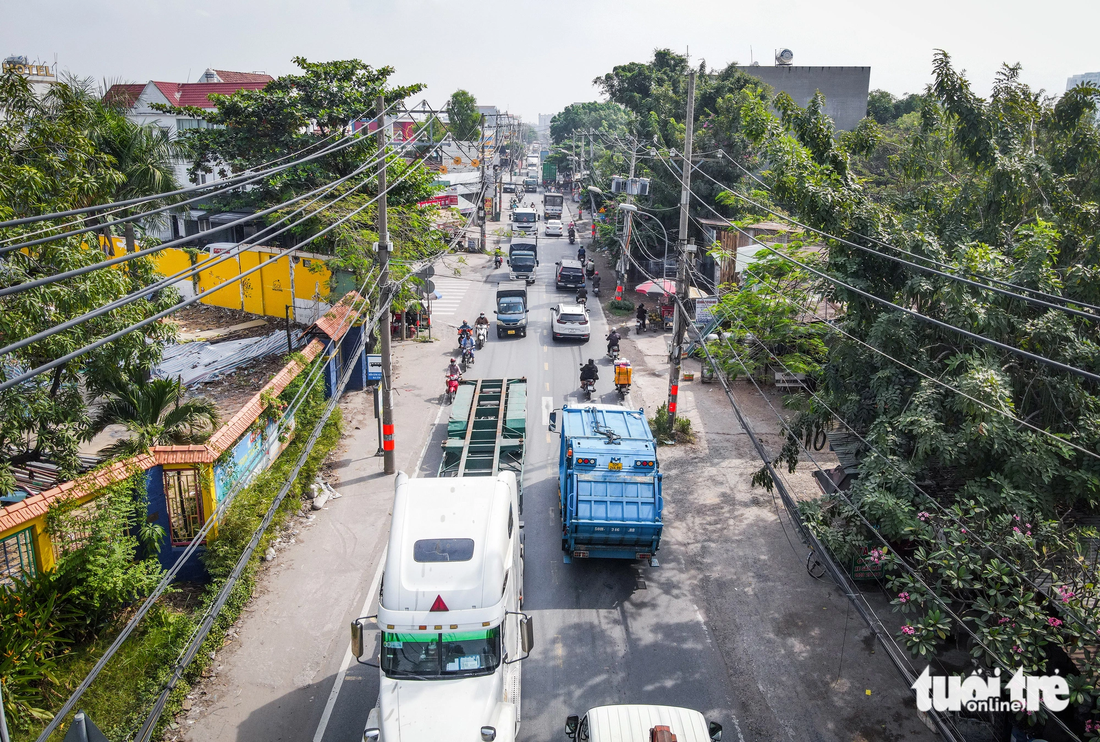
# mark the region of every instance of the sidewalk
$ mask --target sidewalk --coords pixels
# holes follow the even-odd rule
[[[680,381],[678,414],[691,420],[697,443],[660,448],[665,487],[665,539],[661,549],[685,561],[689,592],[720,649],[728,670],[734,712],[745,739],[898,740],[932,740],[935,736],[918,718],[912,693],[840,589],[828,579],[816,580],[806,572],[807,549],[800,541],[778,497],[750,485],[751,476],[762,466],[749,438],[737,420],[720,383],[702,384],[700,361],[686,358],[682,370],[695,373],[694,381]],[[626,320],[629,328],[621,344],[622,354],[634,364],[634,387],[627,402],[651,415],[667,400],[670,332],[635,334],[633,320]],[[786,433],[754,386],[740,379],[730,385],[744,415],[769,452],[778,453]],[[796,500],[816,499],[821,493],[811,475],[813,464],[803,460],[794,474],[780,471]],[[890,615],[889,604],[878,592],[866,595],[877,613]],[[835,455],[825,451],[813,454],[824,468],[835,465]],[[776,409],[788,415],[773,388],[764,387]]]

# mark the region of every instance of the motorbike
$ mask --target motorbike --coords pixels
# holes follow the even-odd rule
[[[643,332],[646,328],[644,323],[645,321],[641,318],[636,318],[636,332],[639,333]]]
[[[476,349],[482,349],[488,336],[488,326],[483,324],[476,327],[475,336]]]
[[[592,292],[593,296],[598,297],[599,297],[600,293],[599,292],[599,285],[597,284],[593,284]]]
[[[622,384],[616,384],[616,390],[619,396],[620,401],[624,401],[630,390],[630,383],[624,383]]]
[[[591,379],[581,379],[581,389],[584,395],[585,401],[590,401],[595,390],[595,380]]]
[[[576,236],[574,231],[570,231],[568,236],[569,240],[569,244],[571,245],[575,244]]]
[[[620,352],[618,345],[612,345],[607,353],[607,357],[614,363],[618,359]]]
[[[585,294],[578,293],[576,297],[576,303],[583,306],[586,306],[587,299],[587,295]]]
[[[456,375],[446,375],[446,403],[450,405],[453,401],[459,385],[459,381],[460,377]]]
[[[584,248],[582,247],[577,250],[577,260],[583,263],[585,261],[585,257],[586,253]]]
[[[500,255],[496,255],[494,258],[494,268],[500,268],[503,262],[503,257]]]
[[[462,350],[461,359],[461,364],[464,371],[474,364],[474,352],[472,348],[468,347],[464,347]]]

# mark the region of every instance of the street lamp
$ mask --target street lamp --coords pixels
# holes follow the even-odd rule
[[[647,212],[640,209],[635,204],[621,203],[616,206],[618,210],[631,213],[636,213],[650,218],[658,224],[661,228],[664,238],[665,249],[664,254],[664,259],[662,263],[662,272],[661,279],[666,279],[667,253],[669,244],[667,231],[659,219]]]

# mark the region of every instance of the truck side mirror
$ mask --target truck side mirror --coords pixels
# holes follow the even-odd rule
[[[579,726],[579,717],[576,715],[571,715],[567,717],[565,724],[565,734],[571,739],[575,739],[576,734]]]
[[[351,623],[351,645],[352,653],[357,659],[361,658],[364,652],[364,634],[363,627],[358,619]]]
[[[551,411],[549,418],[549,432],[557,432],[557,411]]]
[[[534,645],[533,626],[533,618],[526,616],[521,621],[521,647],[525,654],[529,654]]]
[[[710,739],[714,742],[720,742],[722,735],[722,725],[716,722],[711,721],[708,728]]]

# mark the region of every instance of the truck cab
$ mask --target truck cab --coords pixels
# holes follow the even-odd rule
[[[533,642],[532,622],[521,610],[523,589],[522,530],[515,473],[508,471],[493,477],[411,479],[402,472],[397,476],[391,528],[377,615],[352,622],[353,655],[362,657],[364,624],[373,617],[380,630],[380,693],[368,719],[362,739],[386,742],[436,742],[441,739],[515,740],[520,722],[520,661],[528,655]]]
[[[544,195],[544,213],[547,220],[554,219],[561,219],[563,212],[563,202],[564,198],[562,194],[551,194],[549,193]]]
[[[516,336],[525,337],[527,333],[528,315],[526,282],[512,282],[502,283],[498,286],[496,297],[497,337],[501,338],[508,336]]]
[[[567,718],[565,726],[566,737],[575,742],[720,742],[722,735],[722,726],[715,721],[708,722],[700,712],[690,709],[669,706],[629,704],[595,707],[582,716],[572,715]]]
[[[562,527],[561,537],[565,564],[577,558],[607,558],[649,561],[652,566],[659,566],[656,557],[663,529],[662,479],[656,452],[656,443],[643,410],[632,410],[612,405],[592,404],[576,407],[566,406],[550,414],[550,431],[560,431],[559,470],[559,492]]]
[[[521,207],[513,210],[511,213],[512,228],[514,232],[524,234],[537,234],[538,227],[537,222],[539,221],[538,214],[534,208],[527,207],[525,208]]]
[[[535,237],[518,237],[513,239],[509,246],[508,268],[510,281],[523,281],[527,284],[533,284],[535,280],[537,267],[539,263],[537,255],[537,242]]]

